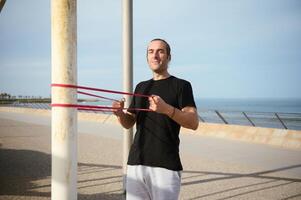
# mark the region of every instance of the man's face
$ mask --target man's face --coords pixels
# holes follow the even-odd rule
[[[147,59],[149,66],[153,72],[159,73],[167,70],[169,60],[169,56],[167,55],[166,46],[164,42],[160,41],[153,41],[149,44],[147,52]]]

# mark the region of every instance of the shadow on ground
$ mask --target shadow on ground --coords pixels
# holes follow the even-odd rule
[[[20,150],[0,148],[0,198],[4,196],[8,199],[7,197],[20,196],[31,198],[32,197],[41,197],[50,198],[51,184],[50,186],[51,166],[51,155],[42,152],[27,150]],[[78,163],[78,177],[82,177],[78,181],[78,199],[113,199],[124,199],[124,195],[122,193],[121,187],[116,185],[110,189],[110,184],[117,184],[121,185],[122,180],[122,176],[120,175],[121,167],[113,165],[105,165],[86,163]],[[236,187],[229,189],[217,191],[209,194],[198,196],[191,199],[201,199],[218,193],[229,192],[229,191],[262,184],[261,190],[269,189],[264,184],[279,180],[287,182],[282,184],[300,183],[301,179],[275,176],[270,175],[270,173],[301,167],[301,164],[276,169],[246,174],[203,171],[183,171],[184,175],[182,179],[182,186],[186,187],[190,185],[203,184],[208,182],[246,177],[260,178],[266,181],[265,182],[256,184]],[[109,188],[109,191],[90,194],[82,194],[80,190],[88,189],[93,187],[105,187]],[[209,179],[207,175],[215,175],[215,177]],[[245,193],[240,193],[232,197],[237,197]],[[258,192],[256,190],[248,192]]]
[[[32,197],[51,197],[51,187],[50,183],[51,175],[51,155],[42,152],[27,150],[22,150],[6,149],[0,148],[0,200],[4,195],[6,198],[20,196],[26,197],[27,195],[29,200]],[[82,175],[92,173],[97,173],[110,170],[120,170],[121,166],[99,165],[82,163],[78,163],[78,173]],[[85,194],[78,193],[78,199],[113,199],[111,200],[123,199],[122,189],[119,190],[101,193]],[[122,182],[122,176],[118,176],[109,176],[104,178],[80,180],[78,182],[78,186],[82,188],[95,187],[97,183],[95,181],[103,180],[110,181],[100,185],[111,184],[110,180],[114,180],[114,182]]]
[[[198,171],[185,171],[186,174],[190,175],[182,179],[182,186],[186,186],[211,182],[216,181],[226,180],[230,181],[232,179],[251,177],[252,178],[260,179],[263,181],[258,183],[252,184],[247,184],[239,186],[235,186],[227,189],[222,189],[209,193],[191,198],[189,200],[209,198],[215,195],[219,195],[225,193],[233,192],[233,194],[224,199],[238,198],[248,194],[266,190],[267,191],[273,188],[277,188],[295,183],[301,183],[301,179],[297,178],[292,178],[269,175],[271,173],[278,172],[301,167],[301,163],[297,165],[294,165],[275,169],[252,173],[228,173],[220,172]],[[301,197],[301,193],[296,195],[293,195],[282,199],[285,200],[292,199]],[[189,179],[193,178],[195,179],[192,181],[187,181],[184,179]],[[209,175],[214,176],[214,178],[205,178]],[[250,189],[247,192],[242,190],[248,188]],[[273,185],[267,185],[273,182]],[[238,190],[243,191],[237,193]],[[196,177],[200,177],[198,178],[195,180]],[[258,190],[258,186],[260,186]],[[251,188],[254,187],[254,189]]]

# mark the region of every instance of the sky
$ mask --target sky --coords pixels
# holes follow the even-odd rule
[[[249,99],[262,98],[280,99],[285,98],[301,98],[300,78],[301,70],[301,0],[189,0],[185,1],[175,0],[134,0],[133,11],[133,20],[134,84],[152,78],[152,74],[146,62],[146,48],[149,41],[154,38],[162,38],[168,41],[171,47],[172,60],[169,66],[169,72],[173,75],[191,82],[195,98]],[[51,45],[50,0],[8,0],[0,14],[0,93],[5,92],[15,96],[22,95],[49,97],[51,92]],[[116,90],[122,90],[122,37],[121,0],[77,0],[77,57],[78,85]]]

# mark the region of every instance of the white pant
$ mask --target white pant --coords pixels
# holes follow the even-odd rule
[[[181,181],[181,171],[174,171],[163,168],[138,165],[133,166],[132,164],[127,166],[126,191],[126,199],[129,200],[178,200],[180,191]]]

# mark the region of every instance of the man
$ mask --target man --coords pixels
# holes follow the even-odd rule
[[[148,200],[174,200],[178,199],[180,190],[182,165],[180,160],[179,151],[179,131],[181,126],[190,129],[196,130],[199,124],[196,107],[191,86],[189,82],[172,76],[168,73],[168,64],[171,59],[170,48],[169,44],[162,39],[154,39],[149,44],[147,50],[147,61],[153,73],[153,78],[140,83],[136,86],[135,93],[149,95],[149,98],[141,97],[133,97],[130,107],[127,112],[123,111],[124,105],[123,101],[113,103],[113,107],[117,109],[114,113],[117,117],[121,125],[125,128],[130,128],[136,123],[136,132],[134,140],[130,150],[127,169],[126,198],[130,200],[135,199]],[[148,108],[153,112],[139,111],[133,108]]]

